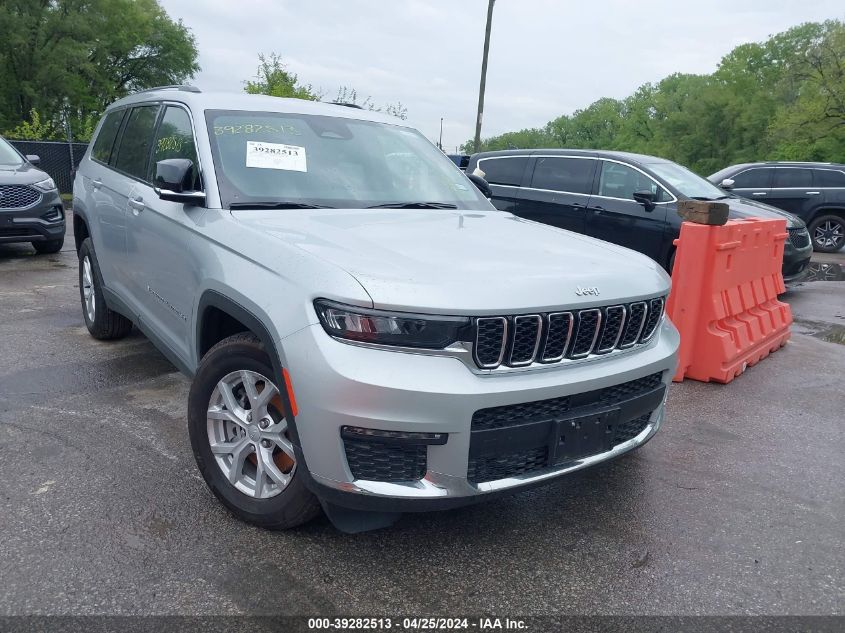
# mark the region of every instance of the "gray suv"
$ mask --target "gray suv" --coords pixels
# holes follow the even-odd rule
[[[126,335],[134,323],[191,381],[187,424],[198,468],[212,491],[238,518],[277,530],[302,524],[323,509],[338,528],[352,532],[388,525],[403,512],[449,508],[535,485],[618,456],[646,443],[662,424],[666,393],[676,362],[679,335],[663,313],[670,280],[657,263],[631,250],[498,212],[444,154],[404,121],[350,107],[243,94],[208,94],[191,87],[167,87],[129,96],[108,107],[74,182],[74,222],[83,315],[91,335],[102,340]]]
[[[65,233],[65,215],[60,195],[52,178],[35,166],[39,161],[39,157],[34,155],[23,156],[9,143],[0,136],[0,243],[30,242],[38,253],[56,253],[62,249]]]

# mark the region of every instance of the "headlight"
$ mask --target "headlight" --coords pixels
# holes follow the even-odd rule
[[[318,298],[314,304],[322,325],[329,335],[341,338],[377,344],[433,349],[442,349],[459,340],[469,339],[465,330],[470,324],[469,317],[455,317],[432,315],[424,315],[368,309],[350,306]]]
[[[57,189],[54,181],[51,177],[45,178],[47,179],[32,184],[32,186],[44,192],[48,192]]]

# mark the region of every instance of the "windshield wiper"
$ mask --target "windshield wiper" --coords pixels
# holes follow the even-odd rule
[[[448,203],[432,202],[398,202],[394,203],[387,203],[369,206],[370,209],[381,208],[410,209],[457,209],[457,205]]]
[[[243,209],[306,209],[335,208],[331,206],[289,201],[268,201],[266,202],[234,202],[230,204],[230,210]]]
[[[692,196],[691,199],[703,201],[714,201],[726,199],[731,197],[727,195],[723,195],[718,197],[712,198],[714,197],[698,196]]]

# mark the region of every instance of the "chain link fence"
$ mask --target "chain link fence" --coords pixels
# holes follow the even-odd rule
[[[54,180],[61,193],[71,193],[74,175],[89,144],[75,142],[71,143],[59,141],[35,141],[6,139],[23,154],[38,155],[41,161],[38,167],[49,174]]]

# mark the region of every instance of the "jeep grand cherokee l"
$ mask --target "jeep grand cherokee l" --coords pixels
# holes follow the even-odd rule
[[[786,282],[794,282],[806,275],[812,250],[807,229],[803,221],[791,214],[755,201],[745,200],[722,190],[678,164],[657,157],[621,152],[578,150],[512,150],[477,154],[471,157],[466,173],[472,174],[477,167],[484,172],[492,188],[494,206],[519,216],[606,240],[644,253],[671,271],[674,258],[674,240],[679,236],[681,220],[676,211],[676,201],[685,199],[716,200],[729,204],[731,218],[761,217],[786,219],[789,238],[785,244],[782,273]]]
[[[48,174],[35,167],[39,160],[37,155],[23,156],[6,140],[0,137],[0,243],[30,242],[38,253],[56,253],[62,249],[65,233],[65,216],[62,202],[55,184]]]
[[[626,249],[496,211],[454,164],[418,132],[398,119],[342,106],[253,95],[208,94],[186,87],[148,90],[109,106],[75,178],[74,203],[83,315],[90,334],[99,339],[120,338],[135,324],[192,380],[187,425],[198,467],[213,493],[238,517],[268,528],[287,528],[309,520],[322,507],[338,528],[353,531],[390,524],[400,512],[447,508],[540,483],[622,454],[649,441],[663,421],[665,396],[676,361],[678,333],[663,314],[670,279],[655,262]]]

